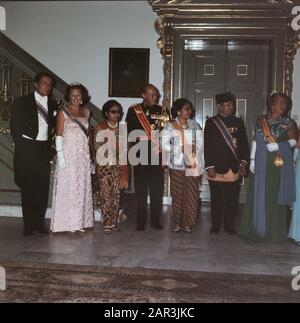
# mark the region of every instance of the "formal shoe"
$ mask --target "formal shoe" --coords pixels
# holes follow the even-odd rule
[[[181,231],[180,225],[177,224],[177,226],[176,224],[173,230],[174,233],[177,233]]]
[[[119,226],[115,225],[112,227],[112,231],[115,232],[121,232],[121,228],[120,230]]]
[[[211,227],[210,234],[218,234],[220,230],[218,229],[213,227],[212,229]]]
[[[137,226],[136,231],[145,231],[145,227],[139,226]]]
[[[186,226],[183,231],[186,233],[192,233],[192,231],[191,227],[187,226]]]
[[[237,232],[232,228],[228,229],[225,229],[226,232],[230,235],[237,235]]]
[[[105,234],[109,234],[113,233],[112,228],[110,227],[104,227],[103,233],[104,232]]]
[[[159,224],[152,225],[153,228],[157,230],[162,230],[163,228],[164,227],[160,224]]]
[[[34,232],[32,231],[34,230],[24,230],[23,233],[24,236],[32,236]]]

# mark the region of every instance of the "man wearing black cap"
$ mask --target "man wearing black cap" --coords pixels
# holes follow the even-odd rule
[[[242,120],[234,116],[235,106],[235,98],[233,94],[228,92],[216,96],[218,111],[217,115],[209,119],[206,123],[204,136],[205,160],[211,195],[211,201],[212,223],[211,234],[216,234],[220,232],[223,216],[224,218],[224,230],[230,234],[235,234],[234,225],[238,207],[241,179],[247,174],[247,166],[249,162],[249,146],[247,138],[245,126]]]

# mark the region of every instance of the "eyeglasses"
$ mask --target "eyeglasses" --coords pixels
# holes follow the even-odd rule
[[[110,113],[113,114],[120,114],[122,113],[118,110],[111,110]]]

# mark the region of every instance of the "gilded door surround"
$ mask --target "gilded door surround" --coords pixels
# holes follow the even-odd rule
[[[297,50],[300,46],[300,42],[297,33],[291,28],[291,23],[295,16],[291,13],[293,8],[300,5],[300,0],[243,0],[237,1],[219,0],[215,1],[197,0],[147,0],[159,17],[154,24],[159,37],[157,44],[164,60],[164,80],[163,89],[164,95],[163,104],[164,108],[170,108],[173,100],[181,96],[181,85],[180,64],[182,64],[182,53],[185,39],[238,39],[264,40],[271,42],[272,72],[270,90],[282,90],[289,95],[292,95],[293,83],[292,79],[293,73],[293,63]]]

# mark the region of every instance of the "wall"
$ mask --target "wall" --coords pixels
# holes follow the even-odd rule
[[[7,29],[6,34],[31,54],[47,66],[67,82],[71,82],[75,80],[82,82],[87,85],[91,92],[93,103],[100,107],[108,98],[108,77],[109,47],[132,47],[151,48],[150,71],[150,81],[155,84],[161,89],[163,80],[162,61],[159,51],[156,47],[156,41],[158,37],[153,26],[156,17],[147,1],[140,1],[100,1],[96,2],[82,1],[73,2],[61,1],[4,1],[0,3],[6,9],[7,21]],[[293,117],[300,123],[300,50],[295,60],[293,100],[294,104]],[[125,108],[134,103],[137,99],[119,99]]]
[[[150,48],[150,82],[156,84],[161,90],[163,81],[162,67],[163,63],[160,53],[156,46],[157,35],[154,28],[154,24],[156,17],[147,1],[101,1],[96,2],[88,1],[58,1],[19,1],[2,1],[0,4],[6,9],[7,21],[7,28],[5,34],[67,82],[78,81],[86,85],[91,93],[93,103],[100,107],[108,99],[109,47]],[[118,99],[126,108],[140,99],[124,99]]]

